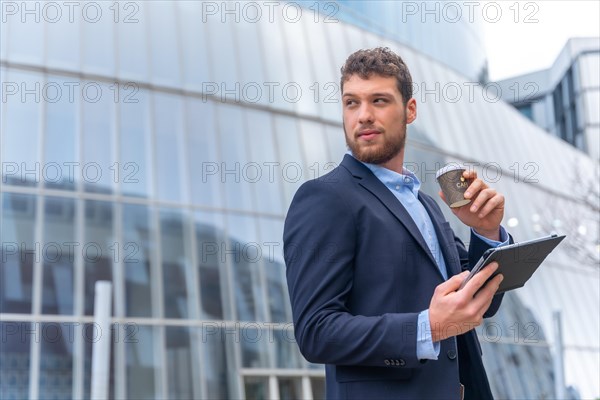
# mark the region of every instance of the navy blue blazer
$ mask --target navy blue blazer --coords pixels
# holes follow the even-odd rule
[[[466,386],[466,398],[486,399],[492,397],[481,359],[481,349],[474,330],[442,341],[438,360],[418,360],[416,354],[418,313],[428,308],[435,288],[444,280],[426,243],[409,214],[397,199],[371,171],[347,154],[340,165],[327,175],[304,183],[295,194],[286,218],[284,232],[284,255],[296,337],[301,352],[309,362],[326,364],[326,390],[328,399],[459,399],[460,382]],[[472,234],[469,251],[454,233],[433,198],[420,192],[419,199],[431,217],[450,277],[472,267],[489,246]],[[499,306],[503,295],[496,295],[485,316],[493,315]]]

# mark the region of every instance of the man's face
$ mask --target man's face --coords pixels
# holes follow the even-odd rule
[[[377,164],[382,164],[387,162],[403,151],[406,135],[406,125],[416,119],[416,103],[415,99],[410,99],[405,107],[396,84],[396,78],[373,75],[367,79],[363,79],[357,75],[353,75],[344,82],[342,99],[343,109],[343,119],[346,142],[355,157],[362,162]]]

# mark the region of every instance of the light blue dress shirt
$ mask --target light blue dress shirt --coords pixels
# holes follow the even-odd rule
[[[418,192],[422,182],[412,173],[404,167],[402,174],[396,172],[374,164],[363,163],[394,195],[405,208],[414,221],[427,244],[445,280],[448,279],[446,264],[430,217],[424,207],[418,199]],[[438,359],[440,348],[439,342],[432,342],[428,309],[421,312],[418,317],[417,332],[417,359]],[[493,247],[509,244],[508,233],[500,226],[500,241],[491,240],[478,234],[473,230],[474,234]],[[352,155],[349,151],[347,154]]]

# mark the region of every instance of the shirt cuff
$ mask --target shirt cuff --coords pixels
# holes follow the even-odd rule
[[[499,247],[510,244],[509,243],[509,237],[507,233],[504,228],[505,227],[500,226],[500,241],[495,241],[480,235],[472,228],[471,229],[472,233],[482,240],[490,246],[494,248]]]
[[[417,357],[419,360],[426,359],[437,360],[440,352],[440,343],[438,342],[432,343],[431,329],[428,310],[425,310],[418,314],[417,331],[417,343],[416,347]]]

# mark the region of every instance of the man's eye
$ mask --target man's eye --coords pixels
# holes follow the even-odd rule
[[[347,100],[345,104],[346,104],[346,106],[352,105],[356,103],[354,100]]]
[[[378,98],[374,100],[374,102],[383,103],[387,102],[388,101],[384,98]]]

